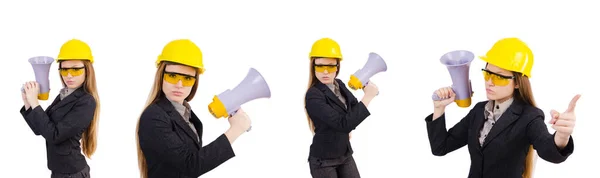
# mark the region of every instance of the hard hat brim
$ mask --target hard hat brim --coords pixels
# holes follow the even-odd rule
[[[161,62],[167,62],[174,63],[180,65],[187,66],[197,69],[197,70],[199,74],[203,74],[204,73],[206,69],[205,70],[204,66],[193,66],[185,64],[184,64],[170,60],[164,59],[159,59],[158,61],[157,59],[156,65],[157,69],[159,67]]]
[[[89,61],[91,62],[89,63],[93,63],[94,62],[93,58],[91,59],[84,59],[68,58],[56,58],[57,63],[58,62],[60,61],[73,60]]]
[[[334,56],[314,56],[310,55],[309,58],[311,61],[314,57],[315,59],[318,58],[324,58],[339,59],[341,62],[343,59],[342,57]]]
[[[527,77],[530,78],[531,78],[531,74],[526,74],[522,72],[510,70],[505,68],[505,67],[495,63],[489,61],[493,61],[494,60],[490,60],[494,58],[490,58],[486,56],[479,56],[480,59],[487,63],[497,66],[502,69],[514,72],[518,72],[522,74],[522,75]]]

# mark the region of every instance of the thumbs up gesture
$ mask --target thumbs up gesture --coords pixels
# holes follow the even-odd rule
[[[577,94],[571,101],[566,111],[562,113],[560,113],[555,110],[551,110],[551,114],[552,120],[551,118],[550,124],[552,124],[552,128],[556,130],[555,139],[556,145],[562,148],[568,144],[569,138],[573,132],[576,120],[574,109],[575,110],[576,103],[581,95]]]

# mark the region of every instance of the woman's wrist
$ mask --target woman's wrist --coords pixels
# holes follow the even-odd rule
[[[434,108],[433,116],[432,117],[432,121],[437,119],[442,116],[445,112],[445,108]]]
[[[231,145],[238,137],[244,133],[244,131],[234,127],[230,127],[225,133],[225,135],[228,139],[230,142]]]
[[[556,133],[554,137],[554,140],[556,145],[559,149],[563,149],[567,145],[569,141],[570,135],[565,136],[559,133]]]

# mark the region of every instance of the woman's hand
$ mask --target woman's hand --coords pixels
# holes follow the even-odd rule
[[[551,114],[552,120],[551,118],[550,124],[552,124],[552,128],[556,130],[555,139],[556,146],[562,149],[568,144],[569,138],[573,132],[575,124],[576,119],[574,110],[577,102],[581,95],[577,94],[571,101],[568,108],[564,113],[560,113],[555,110],[551,110]]]
[[[247,114],[240,108],[234,115],[228,118],[228,120],[230,124],[230,128],[225,134],[228,138],[231,144],[232,143],[240,136],[240,135],[244,133],[250,128],[251,122]]]
[[[251,122],[248,116],[243,110],[244,109],[239,109],[233,116],[228,119],[231,126],[231,127],[245,132],[247,130],[250,128]]]
[[[29,102],[28,104],[27,97],[25,91],[21,91],[22,97],[22,98],[24,105],[25,110],[28,110],[30,107]],[[23,89],[25,89],[25,85],[27,84],[23,84]]]
[[[378,95],[379,91],[378,87],[373,83],[370,80],[365,87],[363,89],[364,95],[361,101],[367,108],[369,106],[370,102],[374,97]]]
[[[442,99],[442,100],[437,101],[433,101],[434,107],[434,111],[432,120],[434,120],[441,116],[445,111],[446,106],[447,106],[453,102],[454,102],[456,94],[453,91],[451,87],[444,87],[435,91],[438,97]]]
[[[379,91],[378,87],[372,82],[370,80],[365,87],[363,89],[365,96],[372,98],[373,98],[378,95]]]
[[[40,88],[38,83],[34,81],[31,81],[26,83],[24,88],[27,102],[33,108],[37,107],[39,105],[38,96]]]

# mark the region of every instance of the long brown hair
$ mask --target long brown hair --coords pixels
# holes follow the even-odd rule
[[[530,82],[528,77],[522,74],[517,72],[512,72],[515,77],[514,81],[518,86],[518,87],[513,94],[513,97],[519,100],[524,102],[529,105],[537,107],[536,103],[534,99],[532,90]],[[532,178],[535,165],[534,164],[536,158],[536,154],[534,148],[530,144],[526,159],[523,175],[522,174],[523,178]]]
[[[309,80],[308,84],[307,91],[318,82],[320,82],[316,76],[314,67],[315,65],[315,59],[320,58],[318,57],[314,57],[310,59]],[[309,128],[313,134],[315,129],[314,125],[311,119],[305,109],[305,115],[306,115],[309,127]],[[336,59],[337,65],[336,77],[337,77],[340,71],[340,60],[338,59]],[[304,103],[305,108],[306,108],[306,100],[305,98]]]
[[[96,81],[95,72],[94,68],[90,61],[86,60],[82,60],[85,70],[85,79],[83,85],[84,91],[92,95],[96,103],[95,111],[94,112],[94,116],[90,124],[83,134],[82,133],[81,144],[82,150],[85,156],[91,159],[91,156],[94,154],[97,147],[97,139],[98,125],[100,110],[100,105],[101,107],[99,96],[98,94]],[[60,77],[63,87],[67,86],[66,85],[62,77]],[[62,62],[63,61],[59,61],[59,68]]]
[[[155,74],[155,79],[150,93],[144,107],[144,111],[152,104],[156,102],[158,98],[162,97],[164,94],[162,90],[163,80],[163,76],[166,66],[171,65],[184,65],[180,64],[171,62],[161,62]],[[143,152],[139,143],[139,126],[141,115],[138,118],[135,135],[136,135],[137,151],[138,161],[138,165],[140,172],[140,178],[148,178],[148,170],[146,160]],[[197,69],[196,76],[196,80],[189,95],[184,99],[189,102],[193,99],[197,90],[198,84],[199,75],[199,71]]]

